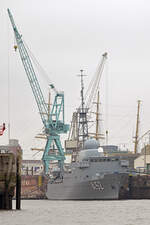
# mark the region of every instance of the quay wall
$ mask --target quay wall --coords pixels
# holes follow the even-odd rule
[[[133,176],[129,175],[126,179],[125,183],[124,184],[120,189],[119,199],[150,199],[150,175],[138,174],[140,175]]]
[[[44,199],[46,198],[45,191],[46,193],[47,182],[47,178],[45,176],[39,175],[22,175],[21,178],[21,199]]]

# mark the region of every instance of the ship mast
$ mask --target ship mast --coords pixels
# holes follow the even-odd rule
[[[96,137],[95,135],[96,140],[99,140],[99,103],[100,105],[99,98],[99,92],[98,90],[97,100],[97,104],[96,117]]]
[[[78,136],[79,141],[82,141],[82,147],[84,147],[84,143],[85,141],[88,136],[88,125],[87,116],[88,108],[85,108],[84,93],[84,89],[83,76],[87,76],[85,75],[83,75],[83,70],[80,70],[81,74],[79,75],[81,78],[81,106],[78,110],[79,120],[79,125],[78,132],[79,138]]]
[[[137,115],[136,128],[135,142],[134,151],[135,155],[137,152],[138,141],[139,133],[139,121],[140,109],[140,105],[141,101],[139,100],[138,100],[138,106],[137,111]]]
[[[104,139],[104,135],[101,133],[100,132],[100,106],[99,108],[100,104],[100,95],[98,90],[97,95],[97,102],[95,102],[96,106],[96,112],[92,112],[95,114],[96,114],[96,120],[95,133],[89,133],[89,136],[94,137],[98,142],[100,139]]]

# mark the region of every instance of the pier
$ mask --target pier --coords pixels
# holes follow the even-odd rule
[[[12,199],[14,194],[14,190],[16,185],[16,173],[15,156],[11,153],[0,153],[0,209],[12,209]]]
[[[21,159],[22,155],[21,153],[21,149],[17,141],[18,140],[10,140],[10,142],[8,146],[0,146],[0,209],[7,210],[13,209],[12,208],[12,200],[15,194],[15,189],[16,191],[16,209],[21,209]]]

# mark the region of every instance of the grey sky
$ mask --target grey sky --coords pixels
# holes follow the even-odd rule
[[[10,108],[11,138],[17,138],[24,149],[27,157],[30,148],[35,144],[34,137],[42,127],[42,125],[35,101],[25,73],[20,58],[19,53],[15,53],[13,49],[14,41],[14,36],[7,13],[7,8],[10,8],[18,28],[28,46],[59,90],[64,90],[65,94],[65,101],[66,121],[70,122],[73,110],[79,105],[80,97],[80,81],[77,75],[82,67],[88,76],[85,79],[85,86],[89,83],[95,71],[102,54],[106,51],[108,52],[108,61],[106,71],[104,72],[101,87],[104,97],[102,101],[104,125],[108,125],[110,136],[109,142],[113,144],[126,143],[131,143],[133,134],[135,130],[137,99],[142,99],[141,128],[141,133],[150,129],[150,105],[149,100],[150,66],[150,33],[149,29],[150,17],[150,2],[146,0],[57,0],[53,1],[47,0],[0,0],[0,25],[1,29],[0,42],[1,49],[0,54],[1,61],[0,66],[1,75],[0,77],[1,99],[1,123],[4,121],[8,122],[8,72],[10,77]],[[47,84],[39,77],[39,79],[46,98]],[[7,130],[4,136],[0,138],[0,144],[7,143]],[[106,108],[106,95],[108,95],[107,102],[110,104]],[[110,116],[104,115],[107,110]]]

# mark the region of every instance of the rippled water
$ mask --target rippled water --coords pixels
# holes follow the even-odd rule
[[[100,225],[150,225],[150,200],[139,200],[117,201],[61,201],[39,200],[22,200],[22,210],[18,211],[14,210],[10,211],[0,211],[0,225],[47,225]],[[15,200],[13,203],[15,204]]]

